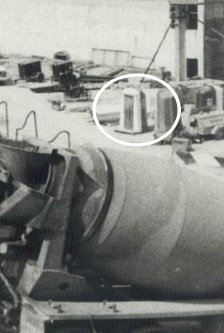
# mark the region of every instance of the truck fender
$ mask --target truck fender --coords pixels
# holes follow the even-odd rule
[[[224,125],[218,125],[220,126],[215,126],[211,131],[211,135],[216,135],[220,130],[224,130]]]

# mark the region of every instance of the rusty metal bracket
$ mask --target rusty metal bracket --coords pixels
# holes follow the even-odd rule
[[[69,131],[63,130],[59,132],[54,136],[54,138],[47,142],[50,143],[51,143],[55,141],[61,134],[65,134],[67,135],[68,147],[69,149],[71,145],[71,135]]]
[[[9,123],[8,108],[8,103],[6,101],[2,101],[1,100],[0,105],[5,105],[5,111],[6,127],[6,136],[9,137]]]
[[[24,129],[27,123],[27,122],[31,115],[33,115],[34,124],[35,134],[36,138],[38,138],[38,134],[37,123],[36,111],[32,110],[33,111],[30,111],[27,115],[23,124],[20,128],[16,128],[16,132],[15,136],[16,140],[18,140],[18,136],[20,131]]]

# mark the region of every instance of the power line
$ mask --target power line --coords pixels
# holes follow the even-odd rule
[[[219,31],[214,28],[210,28],[211,30],[212,31],[219,36],[224,39],[224,35],[223,33]],[[195,20],[196,20],[203,25],[205,25],[205,22],[200,20],[201,19],[195,18]],[[189,12],[188,12],[184,10],[182,10],[182,12],[189,16],[189,15],[193,13]],[[224,5],[224,2],[222,2],[223,3]]]
[[[171,27],[171,25],[170,23],[168,27],[165,32],[165,33],[162,38],[162,39],[159,44],[159,45],[154,54],[149,64],[144,73],[144,74],[148,74],[147,73],[150,69],[153,63],[154,62],[157,55],[162,45],[165,40],[168,33]]]
[[[215,29],[216,28],[211,28],[212,31],[224,39],[224,34]]]

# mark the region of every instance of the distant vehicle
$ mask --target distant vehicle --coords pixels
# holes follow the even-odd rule
[[[1,65],[0,66],[0,86],[13,85],[13,81],[11,80],[5,67]]]
[[[4,66],[0,66],[0,78],[3,79],[1,78],[6,78],[7,76],[7,72],[5,67]]]
[[[192,114],[192,110],[188,110],[183,116],[183,120],[185,119],[187,120],[183,122],[185,126],[185,131],[191,135],[193,137],[194,137],[198,138],[202,140],[205,136],[209,136],[209,135],[213,136],[216,140],[219,140],[224,139],[224,112],[222,109],[221,111],[217,110],[205,112],[201,111],[197,114]]]
[[[174,136],[185,136],[192,139],[199,139],[201,143],[205,137],[211,136],[217,140],[224,139],[224,119],[223,96],[224,82],[217,84],[209,84],[209,82],[205,84],[202,82],[195,85],[191,85],[188,83],[180,83],[180,89],[175,89],[181,101],[182,107],[181,119],[175,130],[162,142],[171,142]],[[162,90],[158,92],[158,106],[155,118],[155,138],[157,138],[164,134],[170,129],[176,118],[177,114],[177,106],[174,98],[168,91]]]
[[[20,63],[19,62],[18,67],[20,79],[25,80],[28,82],[43,82],[44,80],[44,75],[41,68],[41,61],[39,60],[34,60],[36,61],[30,60]]]
[[[207,86],[199,87],[196,91],[196,104],[185,104],[184,111],[182,114],[182,121],[186,132],[193,137],[197,137],[201,140],[207,136],[213,136],[217,140],[224,139],[224,120],[223,97],[223,87],[216,85]]]
[[[72,75],[73,73],[73,65],[72,61],[68,61],[60,60],[57,59],[56,61],[55,59],[52,65],[52,81],[59,81],[60,79],[61,74],[68,72]]]

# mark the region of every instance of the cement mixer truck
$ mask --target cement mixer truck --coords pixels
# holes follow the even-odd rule
[[[86,146],[63,150],[42,142],[35,143],[6,140],[2,138],[0,145],[0,290],[1,332],[18,331],[22,333],[77,332],[224,332],[224,225],[223,221],[224,213],[224,160],[204,152],[178,150],[168,156],[154,147],[146,151],[101,149]]]

